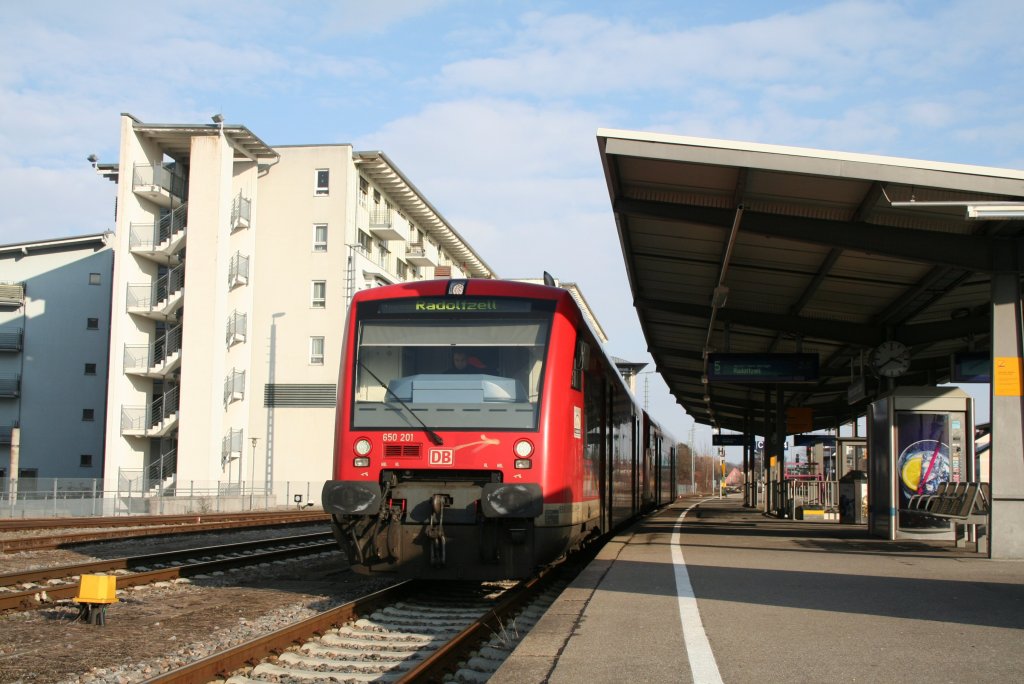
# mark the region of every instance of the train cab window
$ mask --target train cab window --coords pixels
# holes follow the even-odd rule
[[[489,308],[493,301],[469,309],[435,310],[399,305],[410,300],[392,300],[359,307],[355,350],[352,428],[418,429],[420,420],[431,428],[458,429],[536,429],[552,312],[545,302],[513,301]]]

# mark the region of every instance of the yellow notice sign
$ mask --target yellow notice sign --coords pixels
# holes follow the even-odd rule
[[[770,467],[774,469],[777,465],[777,457],[775,456],[771,456],[770,459]]]
[[[993,365],[993,395],[998,396],[1013,396],[1018,397],[1022,396],[1022,359],[1018,357],[995,357]]]

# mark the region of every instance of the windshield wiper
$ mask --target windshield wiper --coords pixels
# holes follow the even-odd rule
[[[369,374],[380,386],[384,388],[386,392],[391,394],[400,405],[406,409],[409,414],[420,424],[427,435],[434,444],[439,446],[443,445],[443,440],[437,433],[427,426],[413,410],[393,391],[376,375],[360,361],[358,361],[359,366]]]

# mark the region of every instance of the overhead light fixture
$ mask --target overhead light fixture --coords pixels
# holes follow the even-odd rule
[[[1024,219],[1024,203],[991,204],[985,203],[981,204],[967,205],[967,218],[978,220],[1001,220],[1014,219],[1019,220]]]
[[[719,285],[714,290],[712,298],[712,306],[715,308],[721,308],[725,306],[729,293],[729,288],[724,285]]]

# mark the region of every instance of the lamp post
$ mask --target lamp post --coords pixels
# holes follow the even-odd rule
[[[252,456],[250,470],[251,475],[250,490],[250,512],[252,509],[252,490],[254,486],[255,469],[256,461],[256,449],[259,438],[257,437],[251,437],[250,439],[252,447]],[[242,473],[240,473],[240,477],[242,477]]]

